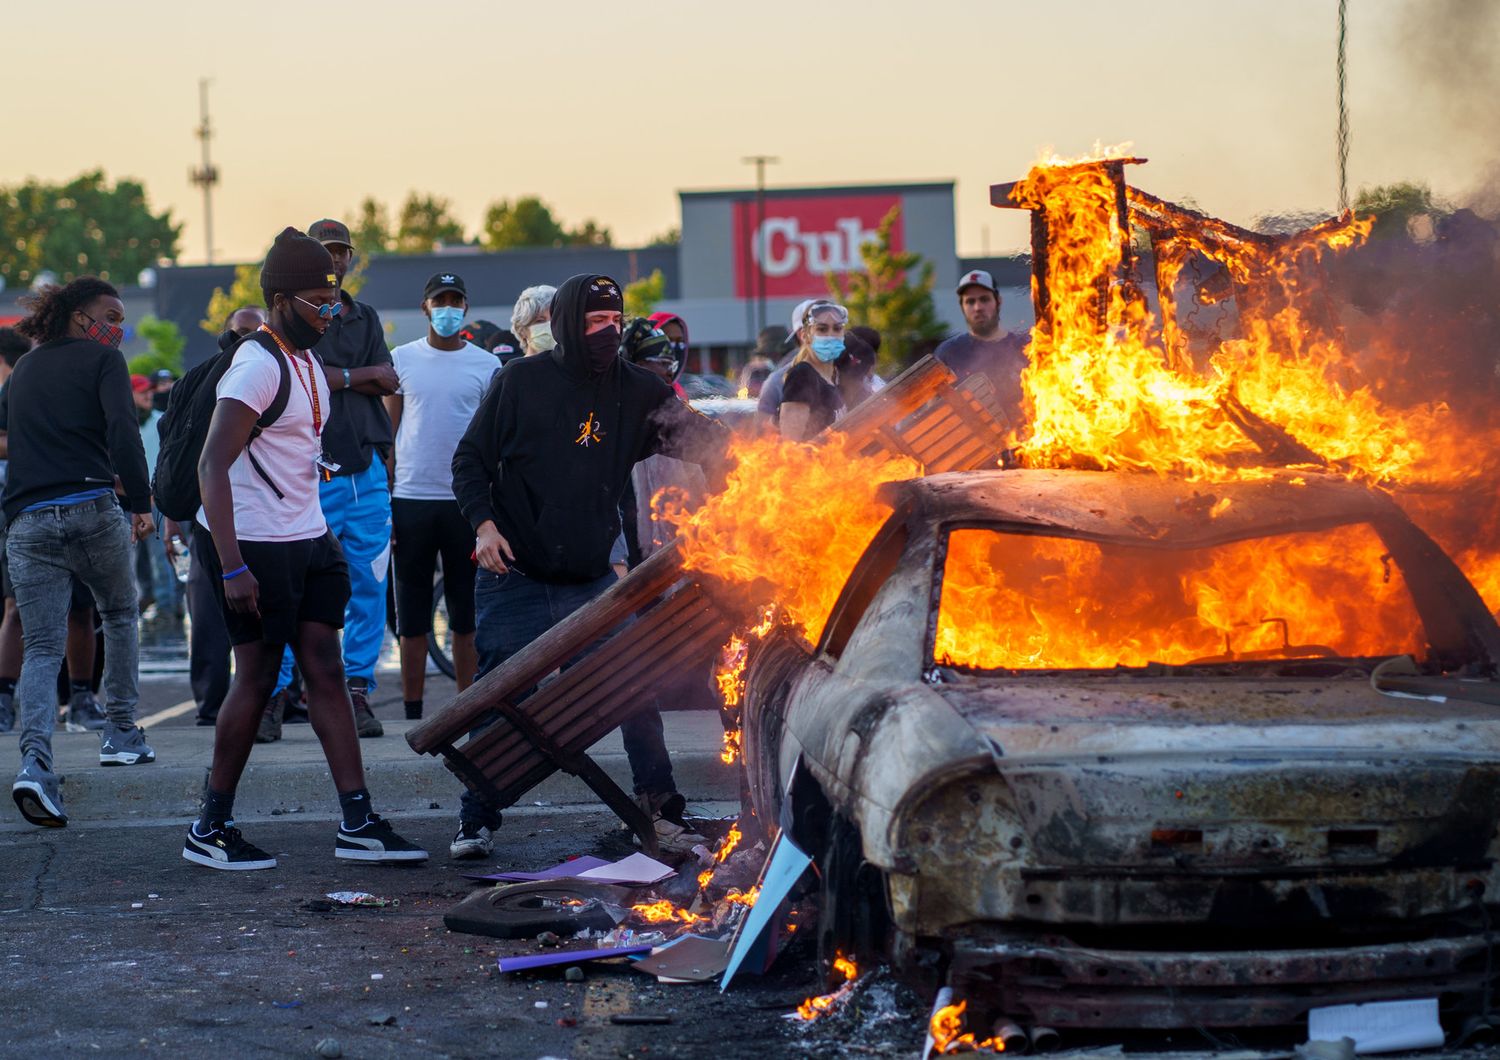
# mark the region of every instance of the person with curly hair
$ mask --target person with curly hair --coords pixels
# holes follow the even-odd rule
[[[7,481],[0,503],[7,521],[7,557],[24,635],[23,661],[16,696],[20,706],[22,766],[11,791],[24,818],[34,824],[62,828],[68,820],[52,765],[51,737],[56,721],[55,680],[64,655],[71,580],[76,575],[95,597],[104,626],[106,723],[101,732],[100,765],[146,764],[156,759],[134,717],[138,700],[138,613],[131,544],[154,534],[149,476],[125,360],[119,351],[126,311],[115,287],[96,277],[80,277],[63,286],[47,285],[22,302],[31,314],[16,329],[39,345],[18,362],[0,402],[0,430],[8,431],[9,461]],[[118,478],[128,516],[114,490]]]

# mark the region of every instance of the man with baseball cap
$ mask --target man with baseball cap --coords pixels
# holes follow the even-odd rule
[[[965,273],[957,285],[957,296],[968,327],[967,332],[951,337],[938,346],[934,356],[952,369],[960,381],[974,374],[984,374],[994,387],[999,407],[1012,428],[1019,426],[1023,415],[1023,399],[1020,377],[1028,362],[1025,339],[1000,329],[1001,298],[992,274],[986,270],[976,269]]]
[[[422,718],[428,634],[431,630],[434,576],[438,557],[442,559],[443,583],[459,691],[466,689],[476,676],[473,531],[454,496],[451,467],[453,454],[498,367],[493,354],[467,340],[463,321],[469,305],[463,278],[454,272],[439,272],[426,281],[421,307],[430,324],[426,337],[397,347],[392,355],[401,388],[384,401],[395,430],[392,506],[396,618],[404,706],[407,719]]]
[[[375,666],[384,641],[386,584],[391,532],[391,510],[386,462],[395,438],[382,398],[395,392],[397,379],[381,322],[374,307],[356,300],[341,287],[355,254],[348,227],[340,221],[324,218],[309,225],[308,234],[330,253],[343,310],[331,320],[314,350],[326,370],[331,391],[329,425],[322,444],[328,459],[319,487],[322,510],[347,559],[351,591],[344,624],[343,659],[360,737],[383,736],[383,727],[369,707],[369,696],[375,689]],[[289,704],[286,690],[291,681],[291,655],[286,655],[273,700],[267,706],[266,727],[275,733]]]

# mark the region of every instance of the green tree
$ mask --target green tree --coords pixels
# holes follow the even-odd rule
[[[1425,215],[1435,221],[1451,213],[1451,208],[1436,198],[1427,184],[1418,182],[1399,182],[1391,184],[1362,188],[1357,195],[1352,209],[1356,216],[1374,215],[1375,222],[1371,232],[1372,239],[1408,236],[1411,221]]]
[[[625,286],[623,293],[626,317],[647,317],[664,296],[665,281],[661,269],[655,269],[649,276],[637,280]]]
[[[501,250],[526,247],[557,247],[569,245],[612,246],[612,232],[590,218],[576,229],[569,230],[556,218],[549,206],[536,196],[522,196],[513,201],[503,200],[492,203],[487,210],[480,235],[480,242],[488,250]]]
[[[111,185],[101,170],[93,170],[60,185],[30,180],[16,186],[0,188],[0,276],[11,286],[27,286],[45,269],[65,281],[88,274],[132,284],[142,269],[177,257],[181,225],[172,221],[170,210],[152,213],[142,183],[126,179]]]
[[[357,212],[358,220],[350,232],[356,251],[362,256],[389,252],[393,243],[389,214],[385,206],[371,197],[366,197],[361,203]]]
[[[859,250],[867,272],[851,272],[842,284],[833,273],[827,275],[828,290],[850,311],[850,323],[873,327],[882,337],[880,360],[882,368],[893,369],[905,364],[909,350],[920,340],[942,337],[948,331],[938,317],[932,300],[933,266],[914,251],[895,252],[891,245],[892,233],[901,209],[895,205],[884,217],[877,228],[876,238],[863,244]]]
[[[259,281],[261,266],[257,261],[236,266],[231,288],[227,292],[221,287],[215,287],[205,311],[205,318],[198,324],[202,330],[215,338],[224,331],[228,318],[234,311],[247,306],[264,306],[264,301]]]
[[[430,253],[444,246],[460,245],[465,242],[462,225],[451,215],[451,203],[445,198],[411,192],[401,207],[393,249],[395,253],[408,254]]]
[[[181,376],[183,369],[182,353],[187,341],[175,323],[147,315],[138,322],[136,330],[149,344],[149,351],[139,355],[128,362],[129,372],[136,374],[147,375],[164,368],[172,371],[175,376]]]
[[[681,244],[681,227],[675,225],[649,239],[647,243],[648,246],[675,246]]]

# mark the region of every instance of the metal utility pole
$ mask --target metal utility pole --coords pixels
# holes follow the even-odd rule
[[[208,91],[209,79],[199,80],[200,108],[200,124],[196,133],[202,144],[202,167],[190,170],[190,182],[203,188],[206,263],[212,264],[214,252],[212,197],[212,189],[219,179],[218,171],[211,162],[210,145],[212,135],[208,106]]]
[[[766,279],[763,262],[764,247],[759,245],[765,218],[765,167],[769,164],[779,164],[779,157],[756,155],[742,158],[742,163],[755,165],[756,172],[756,203],[755,246],[759,253],[754,254],[755,265],[754,286],[756,310],[756,335],[766,327]]]

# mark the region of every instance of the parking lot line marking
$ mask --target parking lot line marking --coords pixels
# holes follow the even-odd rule
[[[196,710],[197,705],[195,700],[190,699],[138,720],[137,724],[144,729],[154,724],[176,718]]]

